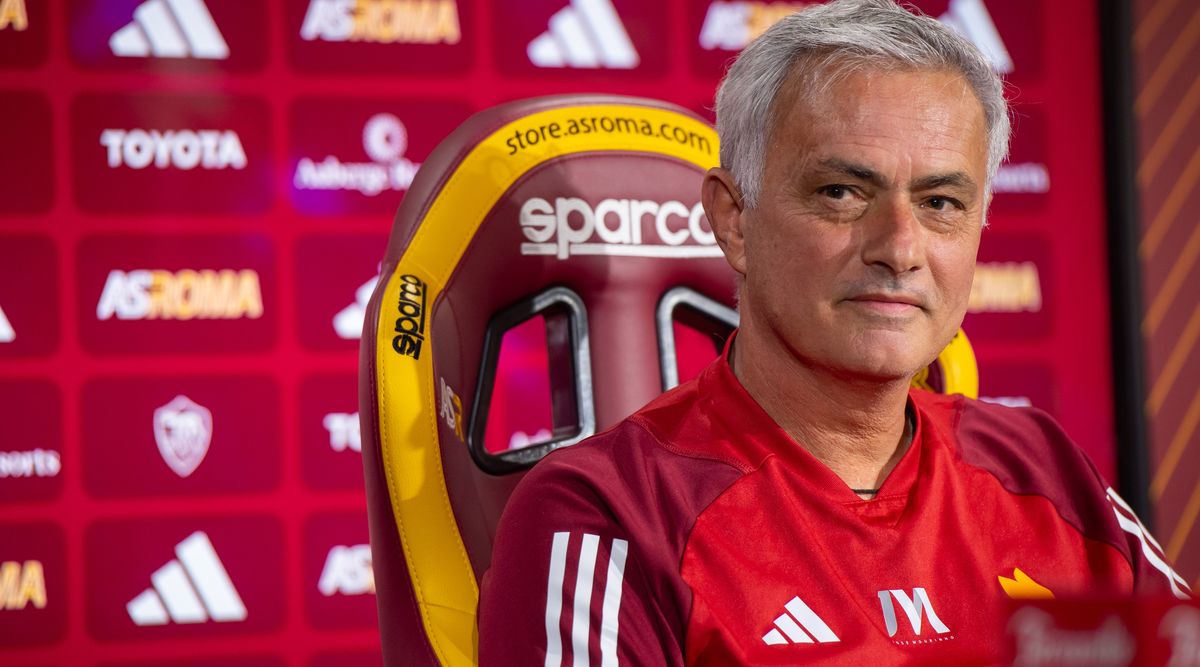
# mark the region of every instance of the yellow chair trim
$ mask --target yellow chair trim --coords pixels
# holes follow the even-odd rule
[[[663,155],[690,162],[703,171],[718,164],[718,139],[713,129],[689,116],[669,110],[629,105],[605,104],[564,107],[532,114],[501,128],[477,145],[461,162],[437,196],[383,291],[376,337],[376,352],[380,449],[392,507],[422,620],[432,648],[443,666],[473,665],[476,661],[476,609],[480,592],[451,508],[438,447],[436,396],[427,316],[485,216],[520,177],[547,160],[571,154],[604,151],[630,151]],[[409,315],[403,336],[396,331],[401,314]],[[539,136],[536,144],[515,141],[532,132]]]

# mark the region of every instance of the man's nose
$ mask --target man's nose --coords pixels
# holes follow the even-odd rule
[[[894,276],[922,268],[925,262],[923,229],[910,203],[906,201],[888,201],[871,213],[864,222],[862,245],[862,261],[869,265],[878,265],[889,270]]]

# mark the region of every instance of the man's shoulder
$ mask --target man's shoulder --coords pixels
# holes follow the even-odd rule
[[[1047,498],[1057,509],[1060,515],[1084,534],[1112,541],[1108,523],[1111,508],[1107,499],[1107,485],[1088,456],[1049,414],[1037,408],[1008,406],[957,396],[941,396],[924,399],[925,412],[934,414],[934,428],[945,429],[960,462],[994,477],[1007,492],[1017,495],[1037,495]]]
[[[690,445],[680,438],[696,437],[697,392],[694,383],[687,383],[664,394],[612,427],[577,444],[551,452],[531,469],[520,483],[513,497],[523,502],[538,504],[556,498],[572,504],[581,502],[614,514],[643,513],[650,506],[683,517],[697,512],[743,473],[741,469],[721,459],[705,456],[703,448]],[[693,424],[685,430],[682,425]]]

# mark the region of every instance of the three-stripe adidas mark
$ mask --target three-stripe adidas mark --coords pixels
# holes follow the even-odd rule
[[[1142,553],[1148,563],[1166,577],[1173,595],[1180,599],[1191,599],[1191,590],[1185,580],[1168,565],[1162,548],[1131,508],[1110,486],[1106,490],[1107,496],[1121,529],[1137,538],[1140,543]]]
[[[774,620],[774,628],[761,637],[765,644],[772,645],[807,643],[832,643],[841,641],[824,621],[804,602],[797,595],[785,604],[785,612]]]
[[[600,539],[597,535],[584,532],[579,550],[572,598],[570,643],[573,658],[572,667],[590,667],[589,640],[591,634],[591,601],[596,582],[596,562]],[[551,548],[545,612],[546,644],[545,667],[559,667],[562,663],[564,641],[560,629],[568,554],[571,541],[570,532],[555,532]],[[617,653],[618,621],[628,544],[624,539],[613,539],[609,554],[602,602],[601,624],[598,636],[602,667],[615,667],[618,663]]]
[[[202,0],[146,0],[134,10],[134,21],[116,31],[109,40],[109,45],[114,55],[125,57],[155,57],[178,58],[192,57],[201,59],[222,60],[229,58],[229,48],[207,8]]]
[[[527,48],[527,55],[534,65],[545,68],[593,68],[634,69],[639,63],[639,56],[615,9],[609,0],[572,0],[569,5],[555,13],[549,20],[549,29],[531,41]]]
[[[211,619],[218,622],[233,622],[246,620],[247,610],[206,533],[197,530],[175,547],[176,557],[151,575],[152,587],[147,589],[127,603],[126,608],[131,620],[138,626],[163,625],[169,623],[201,623]]]

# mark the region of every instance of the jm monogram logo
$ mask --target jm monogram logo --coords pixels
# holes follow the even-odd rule
[[[949,629],[940,619],[936,613],[925,589],[921,587],[915,587],[910,594],[903,590],[895,589],[877,591],[880,602],[888,636],[895,638],[899,630],[898,622],[893,600],[900,605],[910,624],[914,635],[921,636],[923,628],[923,619],[927,619],[933,630],[939,635],[951,633]]]

